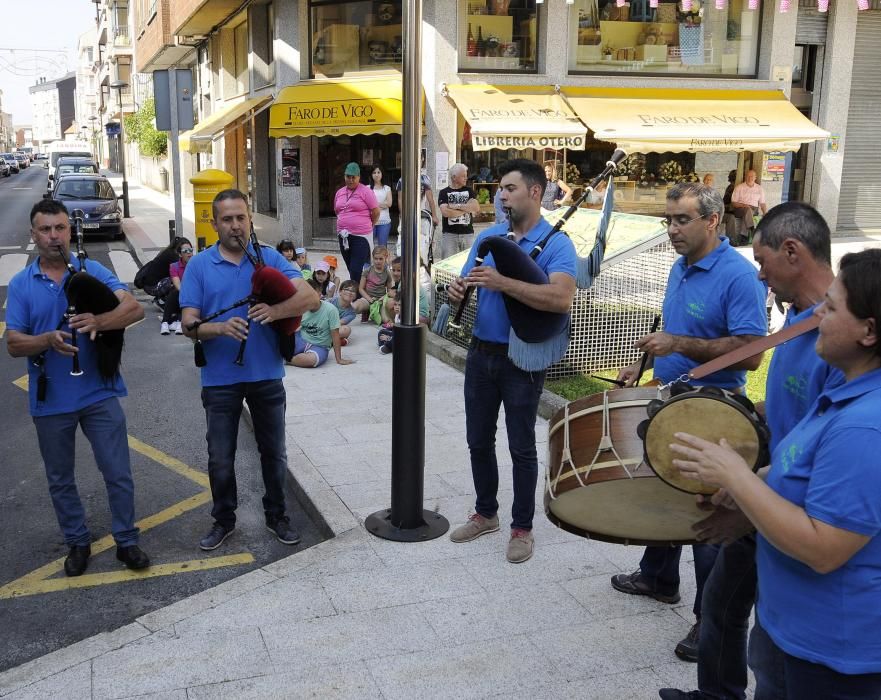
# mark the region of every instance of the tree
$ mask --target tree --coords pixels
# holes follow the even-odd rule
[[[167,153],[168,143],[166,132],[157,131],[155,127],[155,102],[153,98],[148,98],[134,114],[126,115],[124,119],[126,135],[130,141],[137,143],[142,154],[149,157],[161,157]]]

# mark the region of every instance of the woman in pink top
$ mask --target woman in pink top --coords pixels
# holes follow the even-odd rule
[[[192,243],[187,239],[180,236],[177,240],[176,251],[179,257],[178,261],[170,264],[169,269],[169,274],[173,287],[166,297],[162,322],[160,331],[162,335],[168,335],[172,332],[178,335],[184,334],[180,323],[181,311],[179,303],[179,293],[182,279],[187,264],[194,254]]]
[[[360,183],[360,165],[351,161],[346,167],[344,172],[346,184],[334,194],[334,209],[337,215],[337,227],[340,250],[349,272],[350,279],[360,280],[362,270],[370,261],[370,238],[373,232],[373,226],[381,214],[375,195],[371,189]]]

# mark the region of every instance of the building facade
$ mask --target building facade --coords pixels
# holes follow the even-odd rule
[[[620,139],[593,115],[621,100],[635,101],[653,111],[677,97],[665,127],[687,119],[713,120],[723,105],[754,109],[755,113],[726,118],[756,123],[785,106],[774,140],[753,132],[737,146],[724,128],[684,148],[671,129],[656,143],[627,142],[641,154],[630,158],[631,178],[620,188],[622,209],[654,214],[663,209],[664,186],[681,176],[711,174],[722,191],[732,170],[739,181],[747,169],[756,169],[771,203],[798,198],[815,204],[840,234],[880,230],[881,159],[865,157],[866,146],[875,136],[875,121],[867,107],[881,95],[876,71],[866,68],[880,57],[881,7],[858,12],[854,0],[833,0],[825,14],[806,1],[782,14],[773,2],[693,0],[690,11],[671,1],[614,3],[597,0],[438,0],[423,5],[424,166],[436,189],[445,186],[448,165],[465,162],[484,200],[493,196],[497,163],[514,155],[567,166],[562,176],[577,185],[596,174]],[[377,165],[393,187],[400,173],[400,107],[392,104],[400,83],[402,52],[402,3],[358,0],[144,2],[136,3],[139,67],[183,66],[193,70],[197,127],[181,140],[185,174],[211,167],[229,171],[240,189],[249,193],[255,211],[277,219],[280,234],[305,243],[335,235],[332,195],[343,184],[342,171],[348,161],[361,162],[363,182]],[[531,114],[554,115],[543,139],[523,139]],[[500,110],[504,101],[536,107],[510,111],[493,126],[481,119]],[[705,106],[707,116],[695,117],[680,111],[687,102]],[[382,115],[382,119],[352,117],[358,111]]]

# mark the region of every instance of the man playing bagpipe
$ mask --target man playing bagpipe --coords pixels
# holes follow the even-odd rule
[[[235,529],[237,501],[235,460],[239,422],[244,401],[248,401],[261,460],[262,473],[266,491],[263,502],[267,528],[284,544],[297,544],[300,538],[285,514],[284,482],[287,471],[285,439],[286,394],[282,382],[285,372],[282,353],[293,353],[293,333],[299,323],[291,321],[316,304],[319,295],[302,279],[302,275],[275,249],[260,247],[252,233],[250,212],[244,193],[233,189],[219,192],[212,203],[212,225],[219,235],[217,244],[191,258],[180,292],[184,333],[195,341],[204,354],[201,359],[202,399],[207,418],[208,468],[213,501],[213,526],[198,546],[206,551],[218,548]]]
[[[69,550],[63,566],[67,576],[79,576],[86,570],[91,552],[91,539],[75,480],[75,435],[78,424],[89,441],[107,487],[117,558],[132,570],[149,566],[149,558],[138,546],[139,531],[135,524],[134,493],[125,417],[118,399],[128,393],[118,370],[124,328],[144,318],[144,311],[128,290],[107,268],[85,257],[78,237],[79,256],[73,257],[70,252],[71,232],[68,211],[62,203],[48,199],[39,201],[31,210],[31,236],[39,257],[11,280],[8,290],[7,347],[12,357],[28,357],[29,407],[36,430],[55,512]]]
[[[531,558],[534,546],[532,530],[538,469],[535,435],[536,416],[547,367],[560,358],[568,343],[568,315],[576,287],[576,252],[573,244],[564,233],[552,232],[552,225],[541,216],[540,206],[547,179],[541,166],[533,161],[516,158],[499,167],[502,206],[508,211],[508,225],[496,225],[479,234],[460,276],[448,286],[449,300],[466,305],[469,290],[478,289],[476,321],[466,363],[465,382],[466,429],[476,495],[475,513],[450,535],[452,542],[466,542],[499,529],[497,492],[498,488],[498,467],[495,451],[495,436],[500,405],[504,405],[509,447],[513,463],[513,498],[511,532],[506,559],[515,564]]]

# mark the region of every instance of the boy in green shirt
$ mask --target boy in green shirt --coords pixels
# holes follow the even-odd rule
[[[293,366],[304,368],[315,368],[320,366],[326,361],[332,346],[337,364],[344,365],[351,364],[355,361],[343,358],[341,353],[340,318],[338,309],[331,303],[318,299],[315,305],[302,315],[300,328],[295,335],[295,353],[290,362]],[[307,282],[316,290],[319,286],[316,280],[311,279]]]

